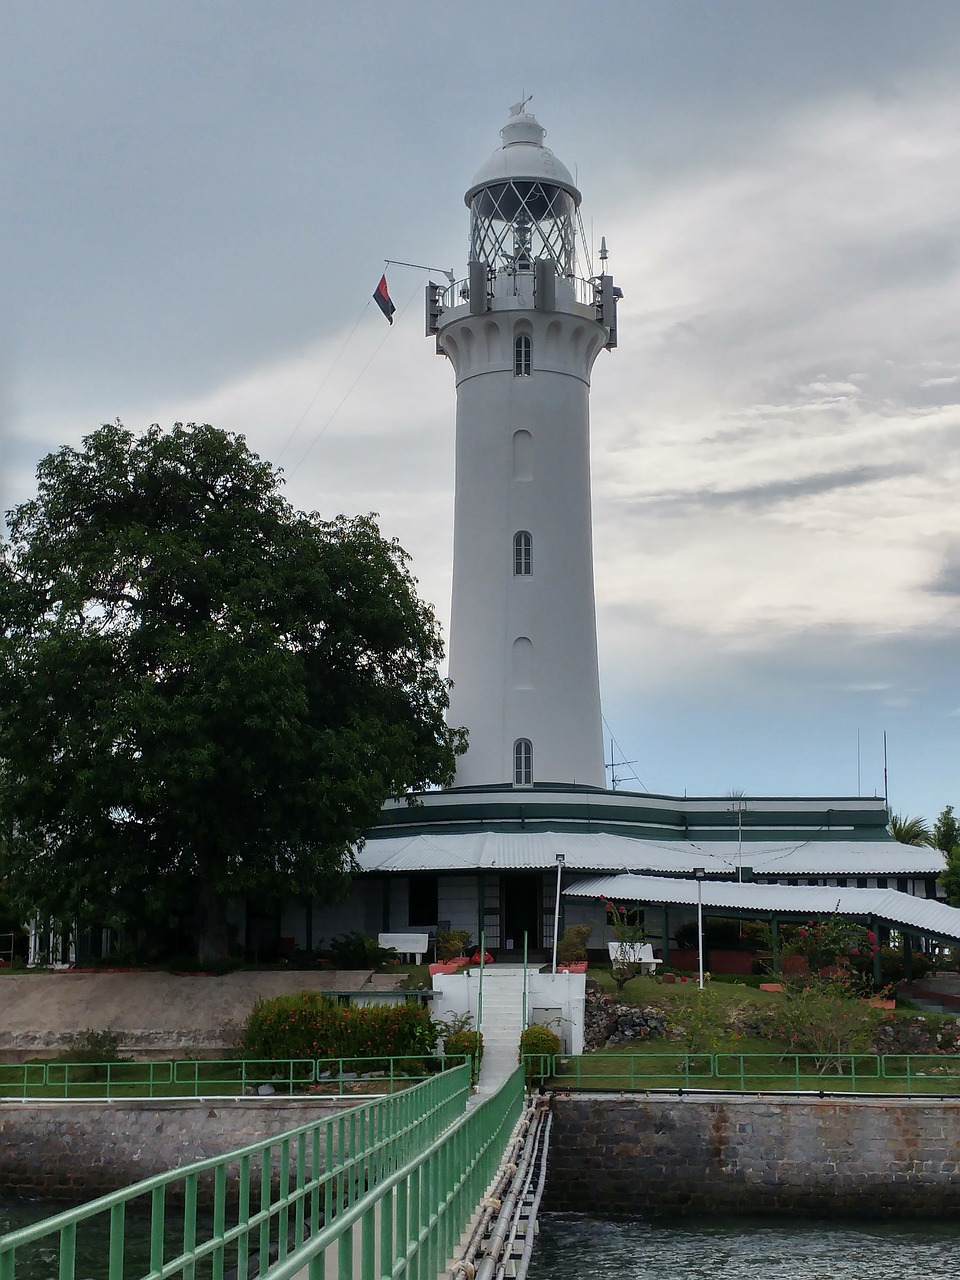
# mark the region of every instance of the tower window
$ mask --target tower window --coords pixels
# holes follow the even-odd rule
[[[514,743],[514,786],[532,786],[532,744],[529,739],[521,738]]]
[[[515,376],[531,376],[531,353],[532,349],[531,338],[527,335],[520,334],[515,340]]]
[[[532,572],[532,535],[527,531],[520,531],[515,534],[513,543],[514,561],[514,576],[530,576]]]

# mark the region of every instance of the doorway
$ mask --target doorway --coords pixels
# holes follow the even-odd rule
[[[528,948],[535,949],[542,947],[542,872],[521,872],[501,876],[502,946],[507,950],[522,951],[524,932],[528,935]]]

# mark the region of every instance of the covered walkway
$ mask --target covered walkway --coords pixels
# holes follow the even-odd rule
[[[868,920],[902,931],[906,930],[941,942],[960,943],[960,910],[934,899],[927,899],[889,889],[856,889],[814,886],[791,886],[625,874],[591,877],[564,890],[564,897],[599,899],[655,905],[696,907],[700,902],[704,909],[731,915],[795,920],[814,916],[835,915]]]

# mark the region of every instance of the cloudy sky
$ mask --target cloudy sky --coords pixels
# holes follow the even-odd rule
[[[606,237],[623,298],[619,349],[596,364],[593,397],[595,540],[604,714],[639,788],[673,794],[883,794],[882,731],[887,730],[892,807],[932,818],[946,802],[960,803],[960,257],[960,5],[954,0],[614,0],[607,3],[245,0],[5,0],[0,18],[0,506],[30,497],[37,458],[117,417],[133,428],[200,419],[243,434],[262,456],[284,467],[291,501],[324,514],[374,510],[411,553],[423,593],[446,621],[450,590],[454,393],[452,371],[422,336],[422,271],[388,268],[398,321],[391,330],[369,300],[387,257],[465,272],[467,221],[462,191],[496,145],[510,104],[530,92],[549,145],[579,178],[587,240]]]

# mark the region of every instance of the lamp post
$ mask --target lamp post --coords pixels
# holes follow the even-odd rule
[[[697,889],[698,893],[697,902],[698,953],[699,983],[699,988],[702,992],[704,985],[703,934],[702,891],[702,884],[705,874],[705,868],[695,868],[694,873],[697,883]]]
[[[557,971],[557,954],[561,885],[561,880],[565,857],[564,853],[556,853],[557,867],[557,878],[556,882],[553,939],[552,970],[554,975]]]

